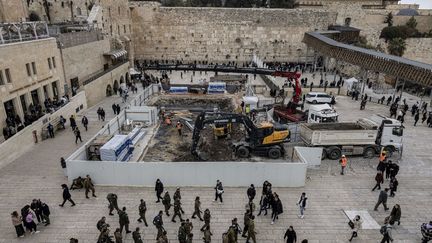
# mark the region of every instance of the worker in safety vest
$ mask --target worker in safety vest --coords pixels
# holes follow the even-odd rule
[[[347,164],[347,159],[345,155],[342,155],[341,159],[339,161],[341,165],[341,175],[344,175],[344,170]]]
[[[379,162],[384,162],[385,161],[387,157],[386,156],[386,151],[382,151],[380,154],[379,158]]]

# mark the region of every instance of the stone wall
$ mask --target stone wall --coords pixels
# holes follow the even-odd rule
[[[432,38],[411,38],[406,40],[407,47],[403,57],[425,63],[432,64]]]
[[[132,4],[133,41],[136,59],[199,60],[206,60],[215,62],[242,61],[251,61],[253,52],[257,52],[266,61],[297,61],[299,56],[306,56],[306,46],[301,42],[306,31],[325,30],[329,25],[334,23],[336,19],[336,13],[319,10],[289,9],[255,9],[201,8],[174,8],[162,7],[140,3]]]
[[[68,21],[73,20],[80,20],[85,19],[87,15],[88,17],[89,11],[88,7],[92,1],[88,0],[76,0],[72,1],[60,0],[48,0],[49,6],[49,12],[51,23],[55,23]],[[48,21],[47,14],[43,6],[43,0],[32,0],[29,7],[29,12],[32,13],[37,14],[41,20]]]
[[[86,93],[88,106],[92,106],[103,100],[106,96],[106,89],[109,84],[112,88],[116,81],[119,85],[121,80],[126,80],[125,76],[128,75],[129,67],[129,62],[124,64],[109,72],[108,72],[99,78],[84,86],[84,89]]]
[[[70,81],[71,79],[78,78],[78,82],[82,85],[82,82],[89,78],[92,75],[103,70],[104,69],[104,65],[110,62],[109,57],[104,57],[103,54],[110,52],[110,43],[109,39],[103,39],[105,40],[95,41],[84,44],[66,48],[62,50],[65,69],[66,82],[68,83],[69,87],[72,87]]]
[[[25,21],[28,16],[28,13],[26,4],[26,0],[0,0],[0,22],[18,22]]]

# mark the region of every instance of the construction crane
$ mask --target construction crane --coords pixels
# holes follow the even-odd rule
[[[198,150],[198,146],[200,138],[200,134],[206,124],[224,125],[227,124],[239,123],[244,125],[247,135],[245,139],[241,141],[233,143],[233,150],[238,157],[244,158],[248,157],[252,153],[267,156],[273,159],[280,158],[285,152],[282,144],[290,141],[290,133],[287,126],[280,125],[276,126],[269,122],[262,123],[258,127],[252,122],[248,116],[242,114],[230,113],[203,112],[197,117],[193,131],[191,152],[198,160],[207,160]]]

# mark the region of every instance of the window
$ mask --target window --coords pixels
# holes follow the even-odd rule
[[[111,18],[111,11],[110,6],[108,9],[109,13],[109,17]]]
[[[4,85],[3,73],[1,69],[0,72],[0,85]]]
[[[47,59],[49,68],[51,71],[52,67],[51,58],[49,58]]]
[[[120,35],[120,26],[118,24],[117,28],[118,26],[117,31],[118,29],[118,35]]]
[[[26,67],[28,76],[31,77],[32,75],[31,76],[30,64],[28,63],[27,62]]]
[[[12,83],[11,74],[10,73],[10,69],[8,68],[6,69],[5,70],[5,74],[7,83]]]
[[[111,24],[110,26],[110,33],[112,36],[113,33],[113,29]]]
[[[351,18],[346,18],[344,22],[345,22],[345,26],[348,26],[349,27],[351,23]]]
[[[402,136],[403,134],[403,128],[401,127],[396,127],[392,129],[392,134],[396,136]]]
[[[35,62],[30,63],[32,64],[32,66],[33,74],[36,75],[37,73],[36,66]]]
[[[55,57],[52,57],[52,63],[54,68],[56,68],[56,64]]]
[[[121,13],[121,9],[119,5],[118,10],[119,16]]]
[[[124,27],[124,32],[126,35],[126,25],[122,26]]]

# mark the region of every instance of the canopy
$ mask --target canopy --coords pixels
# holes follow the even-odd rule
[[[117,59],[126,55],[128,51],[119,49],[118,50],[114,50],[104,54],[104,56],[109,56],[113,59]]]

